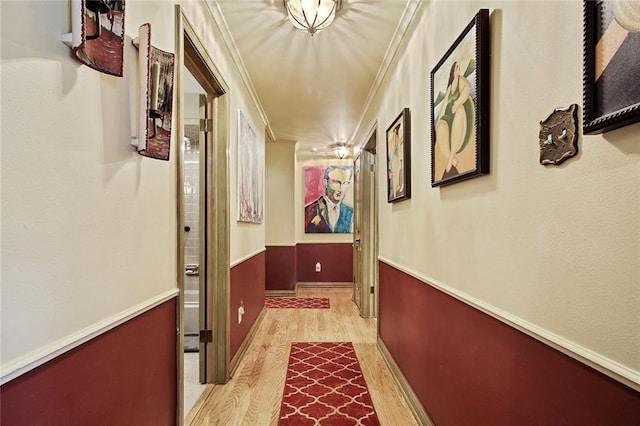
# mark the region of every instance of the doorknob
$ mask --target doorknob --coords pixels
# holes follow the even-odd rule
[[[189,276],[198,276],[199,274],[199,265],[195,264],[187,264],[185,268],[185,274]]]

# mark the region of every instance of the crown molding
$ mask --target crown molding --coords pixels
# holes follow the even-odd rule
[[[379,68],[373,84],[369,92],[365,102],[357,125],[352,135],[350,140],[354,141],[360,130],[366,115],[370,108],[396,56],[400,50],[402,43],[408,35],[409,29],[416,18],[419,7],[423,0],[407,0],[406,5],[384,57]]]
[[[219,1],[205,1],[207,8],[220,31],[223,40],[230,54],[244,84],[248,91],[254,104],[257,109],[265,127],[265,131],[270,141],[275,141],[276,137],[272,129],[266,114],[258,97],[254,86],[250,78],[247,70],[225,19],[220,9]]]

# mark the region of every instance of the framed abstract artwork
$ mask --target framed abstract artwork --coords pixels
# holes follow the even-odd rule
[[[489,140],[490,50],[489,9],[481,9],[467,26],[431,72],[431,121],[432,125],[431,144],[431,183],[432,187],[454,183],[488,173],[490,168],[489,153],[490,145]]]
[[[406,107],[396,118],[392,124],[386,129],[387,153],[387,191],[389,203],[411,198],[410,147],[410,132],[411,128],[410,119],[410,111]]]
[[[640,121],[640,85],[637,80],[640,72],[640,1],[585,0],[583,4],[584,33],[583,72],[583,134],[596,134],[615,129]]]
[[[262,223],[263,219],[264,203],[264,164],[265,158],[264,143],[260,142],[255,132],[240,109],[238,112],[238,221],[243,222]]]

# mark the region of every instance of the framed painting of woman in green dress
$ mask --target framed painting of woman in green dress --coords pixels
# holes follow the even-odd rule
[[[584,0],[583,5],[584,26],[583,35],[583,134],[598,134],[619,128],[640,121],[640,85],[637,80],[640,73],[640,0]]]
[[[489,173],[489,109],[490,75],[489,10],[481,9],[431,72],[431,112],[432,134],[431,156],[432,162],[432,187],[444,185]]]

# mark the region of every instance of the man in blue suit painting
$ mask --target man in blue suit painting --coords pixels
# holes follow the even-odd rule
[[[325,194],[314,201],[305,206],[305,233],[348,233],[352,231],[353,207],[343,202],[346,192],[348,186],[351,182],[352,167],[336,166],[328,166],[324,173]]]

